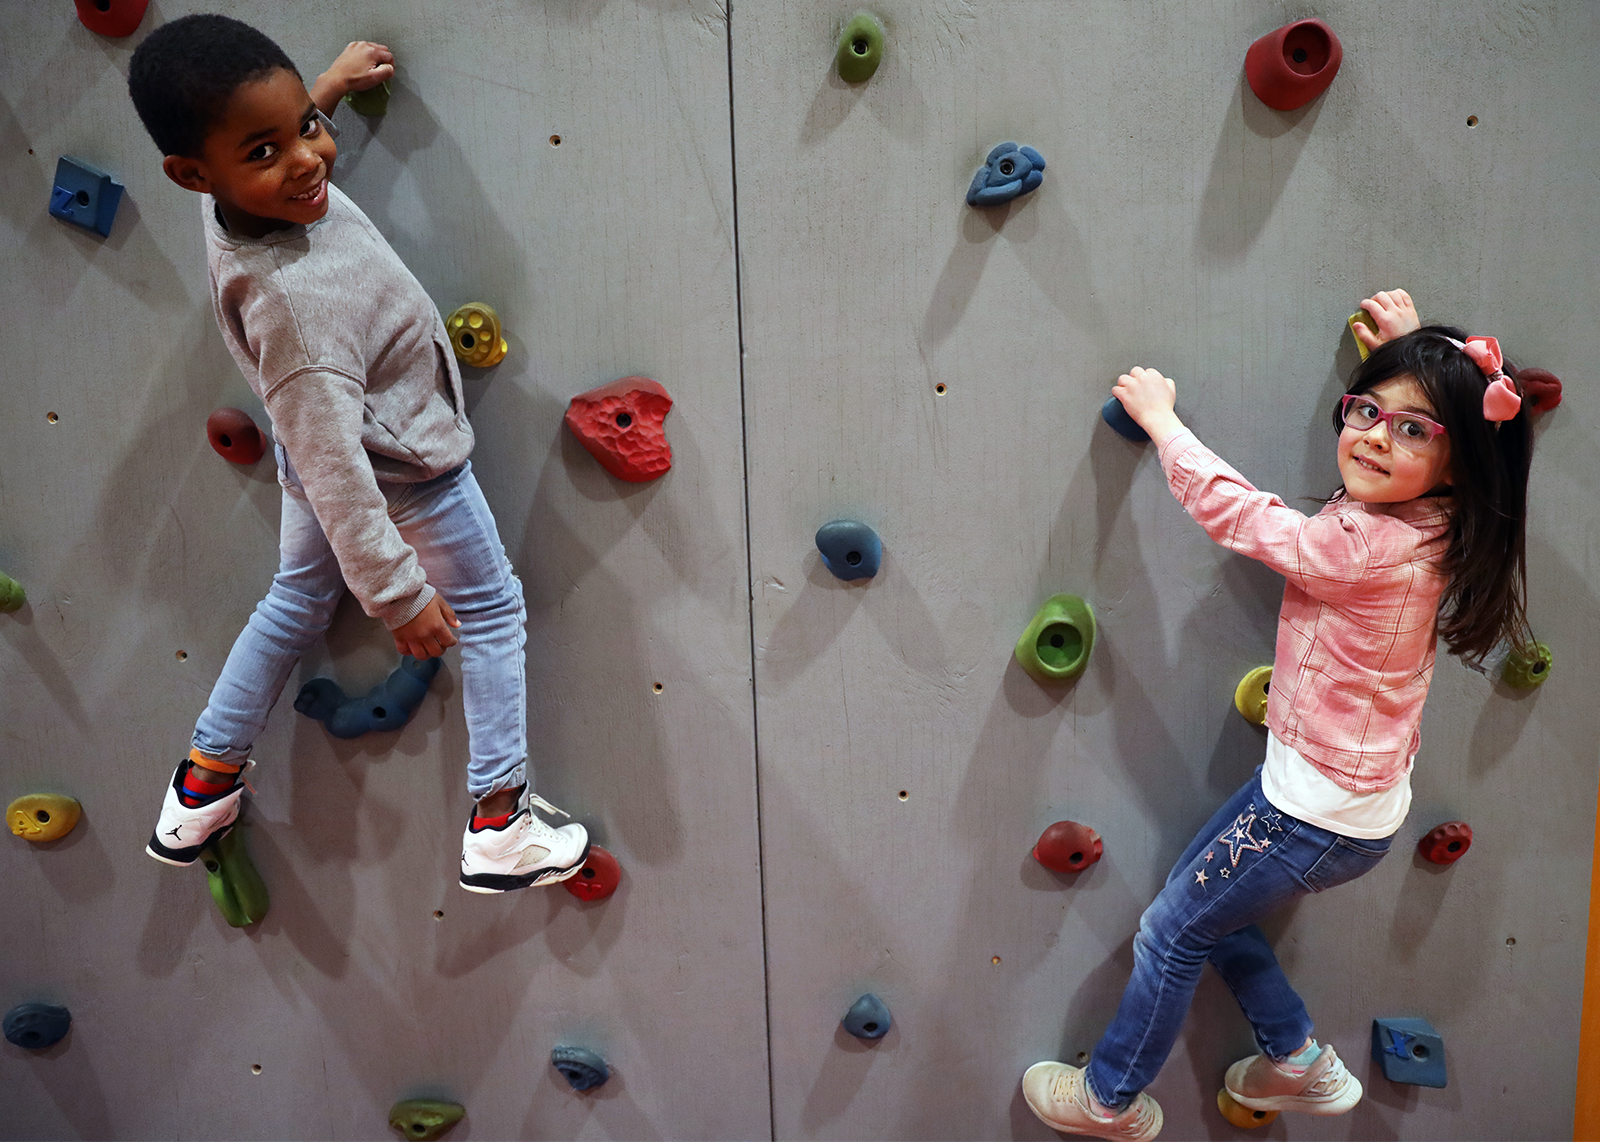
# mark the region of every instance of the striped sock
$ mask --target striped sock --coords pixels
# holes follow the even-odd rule
[[[513,815],[515,811],[503,815],[492,817],[484,817],[474,814],[472,821],[472,828],[476,830],[487,828],[500,828],[505,826]]]
[[[180,799],[186,807],[196,807],[208,799],[226,792],[235,784],[237,773],[225,773],[202,767],[191,761],[182,781]]]

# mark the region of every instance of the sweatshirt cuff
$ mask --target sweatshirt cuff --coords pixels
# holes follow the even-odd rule
[[[424,583],[423,587],[410,602],[393,604],[394,609],[384,616],[386,628],[392,631],[416,618],[434,597],[437,592],[429,583]]]
[[[1198,438],[1191,429],[1185,427],[1167,440],[1160,449],[1159,460],[1170,481],[1176,463],[1186,452],[1201,445]]]

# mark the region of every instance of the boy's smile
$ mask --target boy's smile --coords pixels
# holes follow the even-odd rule
[[[262,78],[237,87],[219,121],[207,135],[199,158],[168,156],[162,165],[171,179],[187,189],[212,193],[230,230],[253,239],[294,224],[306,225],[322,219],[328,208],[328,177],[337,154],[336,145],[324,128],[300,78],[290,71],[277,69]]]

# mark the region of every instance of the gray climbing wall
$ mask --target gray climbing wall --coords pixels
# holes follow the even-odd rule
[[[1327,410],[1356,358],[1343,318],[1374,289],[1403,284],[1434,314],[1499,336],[1513,356],[1571,379],[1569,400],[1543,426],[1530,531],[1533,621],[1560,657],[1556,677],[1523,700],[1442,659],[1425,725],[1413,814],[1388,861],[1362,882],[1305,903],[1269,926],[1316,1019],[1371,1092],[1349,1118],[1278,1120],[1269,1138],[1543,1138],[1570,1136],[1597,762],[1595,709],[1580,694],[1596,668],[1594,396],[1596,236],[1594,6],[1526,4],[1321,5],[1347,49],[1342,72],[1323,99],[1293,114],[1266,110],[1242,82],[1245,46],[1307,8],[1286,4],[889,2],[886,60],[868,85],[847,88],[828,69],[842,8],[776,1],[736,7],[733,56],[775,1125],[779,1138],[1049,1138],[1021,1101],[1017,1081],[1031,1061],[1088,1052],[1116,1007],[1138,916],[1193,833],[1259,761],[1265,736],[1232,711],[1234,684],[1270,656],[1281,580],[1211,544],[1171,500],[1153,455],[1109,433],[1097,412],[1118,372],[1142,363],[1174,374],[1189,423],[1255,481],[1292,499],[1327,493],[1337,480]],[[1209,976],[1175,1052],[1154,1088],[1174,1139],[1236,1136],[1212,1103],[1226,1064],[1255,1048],[1231,997]],[[1042,689],[1011,661],[1010,648],[1046,596],[1080,593],[1099,613],[1102,641],[1075,689]],[[1366,1055],[1372,1016],[1422,1014],[1444,1030],[1452,1084],[1442,1092],[1390,1085]],[[1050,165],[1033,198],[984,214],[963,205],[967,182],[991,145],[1010,138],[1036,146]],[[868,586],[835,582],[809,547],[811,530],[835,517],[864,519],[884,538],[885,568]],[[1028,855],[1042,827],[1061,817],[1089,822],[1104,836],[1105,859],[1074,879],[1043,871]],[[1443,873],[1414,858],[1417,835],[1454,816],[1474,822],[1478,838],[1467,860]],[[834,1026],[852,999],[871,989],[896,1018],[888,1038],[865,1049]]]
[[[1491,3],[1321,7],[1347,48],[1334,88],[1302,112],[1268,112],[1243,87],[1243,49],[1299,7],[1144,0],[884,4],[889,54],[871,83],[848,89],[829,70],[844,4],[648,0],[302,5],[269,29],[310,74],[356,36],[389,42],[402,63],[391,115],[375,126],[342,109],[340,177],[442,306],[489,300],[509,327],[509,359],[467,376],[479,472],[529,596],[530,716],[542,788],[622,858],[627,880],[611,902],[583,906],[560,891],[485,899],[453,887],[465,742],[454,662],[400,736],[340,744],[281,704],[259,746],[251,844],[275,901],[258,930],[227,929],[192,875],[142,857],[159,787],[273,561],[278,497],[269,466],[229,467],[204,444],[203,417],[219,404],[255,405],[213,328],[193,199],[167,184],[122,92],[129,42],[96,38],[59,5],[5,0],[0,92],[0,569],[24,581],[30,606],[0,619],[0,801],[43,787],[79,795],[87,815],[72,838],[47,849],[0,837],[0,1002],[65,1001],[78,1019],[68,1042],[37,1056],[0,1043],[0,1137],[383,1137],[390,1102],[424,1093],[460,1099],[470,1116],[450,1137],[1048,1138],[1016,1093],[1027,1063],[1088,1051],[1117,1003],[1137,916],[1188,837],[1258,761],[1263,737],[1230,709],[1237,678],[1270,657],[1279,581],[1210,544],[1170,501],[1152,455],[1108,434],[1096,414],[1115,374],[1136,362],[1168,370],[1193,427],[1260,484],[1293,499],[1327,492],[1336,477],[1325,411],[1355,359],[1342,319],[1372,289],[1404,284],[1431,314],[1500,336],[1513,357],[1566,377],[1570,396],[1541,428],[1530,536],[1533,620],[1559,661],[1549,685],[1521,699],[1442,659],[1427,719],[1412,819],[1381,869],[1269,926],[1317,1018],[1370,1090],[1349,1118],[1278,1120],[1266,1138],[1552,1138],[1570,1131],[1600,720],[1579,687],[1597,671],[1596,404],[1584,368],[1595,356],[1597,11],[1581,5]],[[672,392],[673,473],[644,488],[616,484],[559,427],[571,394],[640,371]],[[1210,978],[1156,1087],[1173,1138],[1235,1137],[1211,1104],[1224,1067],[1251,1045],[1232,1000]],[[1044,597],[1061,590],[1092,601],[1102,639],[1076,688],[1042,689],[1011,662],[1010,647]],[[1389,1085],[1365,1056],[1370,1017],[1422,1014],[1445,1032],[1452,1086],[1440,1092]],[[45,216],[50,174],[63,152],[111,169],[130,189],[106,242]],[[1045,152],[1048,180],[1030,200],[979,215],[961,197],[986,149],[1009,137]],[[351,606],[297,678],[328,672],[359,691],[393,663],[386,637]],[[810,535],[837,516],[864,519],[885,538],[884,570],[847,588],[821,569]],[[1106,859],[1072,880],[1027,857],[1038,831],[1058,817],[1087,821],[1105,836]],[[570,1094],[547,1064],[557,1041],[600,1048],[617,1077],[589,1097]],[[1417,835],[1454,816],[1478,829],[1469,858],[1442,872],[1411,855]],[[867,989],[889,1002],[896,1027],[870,1049],[838,1031],[838,1016]],[[146,27],[193,9],[157,1]],[[261,6],[207,4],[267,22]],[[217,1088],[183,1078],[198,1060]]]
[[[390,43],[402,67],[388,117],[372,127],[343,107],[339,180],[388,236],[442,309],[484,299],[506,320],[511,353],[499,368],[467,372],[478,472],[528,594],[530,730],[542,793],[580,819],[623,861],[624,886],[610,902],[583,905],[559,888],[487,898],[457,888],[466,742],[454,654],[412,724],[396,737],[337,743],[282,701],[258,747],[250,843],[274,901],[260,928],[238,933],[214,914],[201,871],[164,868],[142,854],[161,790],[231,642],[274,570],[278,495],[271,464],[231,467],[207,447],[203,419],[218,404],[259,410],[219,340],[209,308],[196,198],[167,184],[123,90],[132,44],[92,36],[64,4],[7,3],[0,66],[0,371],[0,567],[27,585],[30,607],[0,620],[4,797],[47,786],[82,798],[85,823],[53,851],[0,844],[0,1007],[39,997],[67,1003],[77,1018],[70,1042],[37,1057],[5,1044],[0,1052],[0,1132],[9,1137],[383,1138],[392,1101],[425,1093],[461,1100],[470,1117],[451,1137],[756,1138],[769,1130],[746,567],[725,26],[714,3],[317,4],[292,7],[156,2],[146,24],[219,7],[262,22],[310,76],[357,36]],[[622,485],[603,473],[560,424],[571,395],[632,372],[653,375],[679,402],[667,421],[676,467],[651,486]],[[120,176],[129,195],[107,242],[46,217],[49,183],[59,153],[74,153]],[[290,683],[328,671],[359,693],[394,665],[388,636],[351,605],[321,654]],[[548,1063],[557,1042],[596,1047],[615,1067],[608,1086],[579,1098]],[[712,1076],[739,1097],[707,1097]],[[198,1063],[216,1086],[183,1078]]]

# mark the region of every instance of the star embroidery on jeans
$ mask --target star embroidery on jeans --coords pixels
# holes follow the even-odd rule
[[[1210,863],[1214,858],[1215,854],[1214,849],[1206,853],[1204,858],[1207,863]]]
[[[1217,838],[1217,842],[1227,846],[1232,867],[1237,867],[1242,852],[1263,852],[1268,843],[1264,840],[1259,841],[1250,834],[1249,830],[1256,820],[1254,813],[1240,815],[1233,826]]]
[[[1196,883],[1203,886],[1207,883],[1208,879],[1207,875],[1204,870],[1196,871]]]
[[[1281,824],[1281,815],[1276,812],[1272,812],[1265,815],[1261,818],[1263,823],[1268,831],[1283,831],[1283,827]]]
[[[1230,870],[1226,868],[1220,869],[1220,875],[1224,878],[1230,878]]]

